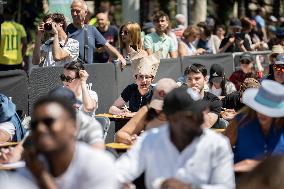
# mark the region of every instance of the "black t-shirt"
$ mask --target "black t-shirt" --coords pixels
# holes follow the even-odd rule
[[[235,52],[239,52],[243,51],[235,44],[237,43],[233,43],[232,45],[227,48],[225,52],[231,52],[231,53]],[[227,36],[229,37],[225,37],[221,42],[219,49],[220,49],[226,45],[228,43],[229,39],[232,36]],[[243,42],[245,48],[248,50],[249,49],[251,49],[250,46],[249,40],[246,37],[244,40],[244,44]]]
[[[230,109],[234,109],[236,111],[240,110],[240,109],[245,106],[243,105],[245,104],[241,103],[240,99],[241,97],[241,93],[238,91],[234,91],[236,92],[233,92],[225,96],[222,100],[222,107],[225,108]]]
[[[98,30],[106,40],[108,43],[115,47],[117,43],[118,39],[118,29],[114,26],[110,25],[107,31],[100,31],[98,27],[97,28]],[[103,52],[101,53],[95,52],[94,55],[94,62],[97,63],[103,63],[108,62],[109,58],[109,54],[107,52]]]
[[[137,112],[141,107],[150,103],[153,93],[153,86],[150,86],[149,91],[143,96],[141,96],[140,92],[139,94],[138,85],[134,83],[129,85],[122,91],[121,96],[125,102],[129,102],[129,110],[132,112]]]
[[[222,103],[220,99],[216,96],[213,94],[208,92],[204,92],[204,95],[203,100],[207,102],[209,104],[210,108],[210,112],[217,114],[219,117],[219,115],[221,111]]]

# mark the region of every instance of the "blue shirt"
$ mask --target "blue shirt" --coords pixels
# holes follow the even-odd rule
[[[239,162],[246,159],[253,159],[260,160],[269,156],[273,153],[276,146],[280,146],[279,147],[278,153],[281,149],[281,142],[283,142],[282,147],[284,146],[284,129],[279,129],[275,127],[274,122],[271,126],[268,135],[265,137],[262,132],[260,124],[257,118],[253,120],[248,120],[242,121],[242,114],[238,114],[236,118],[240,124],[238,125],[237,132],[237,139],[234,150],[234,159],[235,163]],[[281,137],[283,140],[280,140]]]
[[[85,47],[84,49],[85,37],[85,33],[84,28],[87,27],[87,31],[88,39],[87,37],[88,45],[88,49],[87,53],[88,53],[87,63],[89,64],[93,63],[93,56],[95,49],[100,47],[104,46],[107,42],[101,34],[96,28],[96,27],[88,25],[84,25],[84,27],[79,29],[74,27],[74,25],[73,24],[69,24],[66,29],[66,33],[67,33],[69,38],[72,38],[77,40],[78,42],[79,40],[79,58],[82,60],[84,60],[84,53]]]

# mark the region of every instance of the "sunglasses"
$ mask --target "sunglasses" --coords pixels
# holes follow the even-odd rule
[[[284,73],[284,66],[274,65],[273,64],[273,68],[277,71],[280,71]]]
[[[51,127],[54,123],[56,120],[55,118],[47,117],[45,118],[44,118],[37,120],[32,120],[30,126],[32,130],[35,130],[40,122],[41,123],[42,123],[49,128],[51,128]]]
[[[243,60],[239,62],[242,64],[250,64],[252,62],[248,60]]]
[[[76,79],[78,78],[71,78],[70,76],[66,76],[63,74],[61,74],[60,77],[61,81],[71,83]]]
[[[152,79],[153,77],[152,76],[144,75],[136,75],[136,79],[140,80],[147,79],[145,80],[149,79]]]

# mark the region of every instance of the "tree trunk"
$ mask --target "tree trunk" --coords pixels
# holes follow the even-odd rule
[[[191,9],[189,10],[190,14],[190,18],[189,23],[192,24],[196,24],[198,23],[206,20],[207,12],[207,0],[193,0],[193,4],[191,5]]]
[[[280,14],[280,7],[281,3],[280,5],[280,0],[273,0],[273,15],[278,18],[279,18]]]
[[[241,18],[246,16],[245,11],[245,1],[243,0],[239,0],[237,1],[238,3],[238,18]]]

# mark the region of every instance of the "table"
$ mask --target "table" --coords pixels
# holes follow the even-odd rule
[[[7,142],[3,143],[0,143],[0,148],[7,148],[11,146],[15,146],[19,143],[17,142]]]

